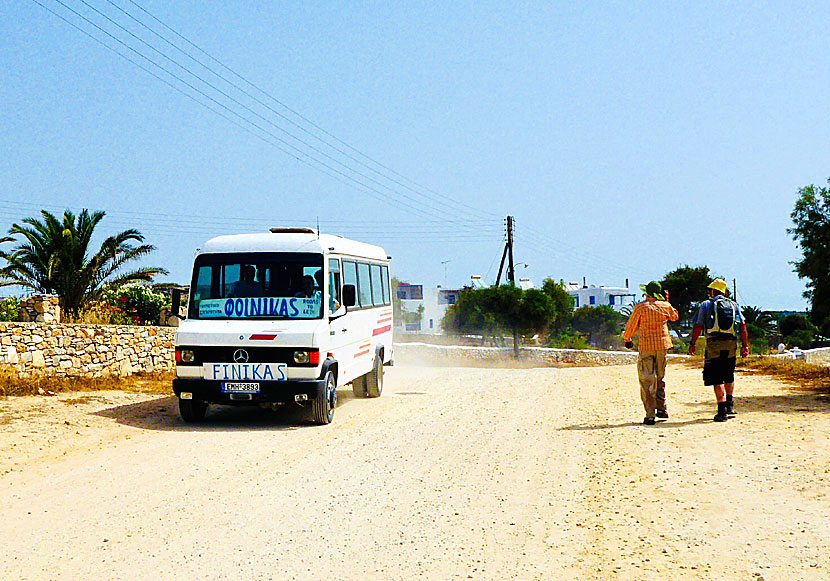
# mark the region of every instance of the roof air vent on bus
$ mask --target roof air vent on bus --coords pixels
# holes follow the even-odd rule
[[[276,227],[270,229],[270,233],[289,233],[312,234],[316,234],[317,232],[314,228],[294,227],[286,227],[284,228]]]

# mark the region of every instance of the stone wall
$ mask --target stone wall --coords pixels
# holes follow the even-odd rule
[[[127,375],[141,371],[162,371],[175,368],[173,344],[175,328],[163,327],[72,324],[51,324],[16,322],[0,322],[0,363],[15,370],[23,376],[34,372],[68,376],[86,376]]]
[[[830,365],[830,348],[826,347],[807,350],[803,350],[795,348],[791,350],[786,351],[783,353],[771,355],[771,357],[777,358],[798,360],[810,363],[824,365]]]
[[[61,323],[61,311],[59,297],[54,295],[30,295],[20,299],[19,306],[19,320],[26,322],[57,323]]]
[[[804,351],[805,357],[805,361],[809,363],[822,364],[826,364],[830,363],[830,348],[824,347],[826,348],[818,348]]]
[[[395,351],[395,359],[403,363],[412,362],[421,362],[448,365],[498,365],[496,364],[546,367],[557,366],[600,366],[629,364],[636,363],[638,353],[631,351],[621,352],[530,347],[520,347],[518,360],[514,359],[512,348],[473,347],[463,346],[440,346],[422,343],[396,343],[394,347]],[[685,358],[689,356],[669,354],[669,358]]]

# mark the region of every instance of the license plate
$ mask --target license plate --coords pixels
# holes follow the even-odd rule
[[[260,389],[260,383],[227,382],[222,382],[222,393],[259,393]]]
[[[240,382],[283,381],[287,380],[287,365],[283,363],[204,363],[203,367],[204,379],[209,380],[231,382]]]

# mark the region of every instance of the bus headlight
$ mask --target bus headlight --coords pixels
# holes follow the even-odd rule
[[[318,365],[320,361],[320,353],[318,349],[312,349],[308,350],[298,350],[294,352],[293,359],[296,364],[303,364]]]
[[[194,361],[195,357],[194,352],[188,349],[184,349],[179,351],[180,357],[180,361],[184,363],[189,363]]]

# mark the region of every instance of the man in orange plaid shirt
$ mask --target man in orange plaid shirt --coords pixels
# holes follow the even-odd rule
[[[623,337],[627,348],[633,348],[632,338],[637,333],[639,337],[638,346],[639,355],[637,364],[641,395],[646,414],[643,424],[654,425],[656,421],[655,417],[664,419],[668,418],[665,402],[665,384],[666,352],[672,345],[666,321],[677,321],[679,312],[668,302],[669,295],[668,291],[663,291],[660,282],[653,281],[640,286],[647,297],[644,301],[635,305],[624,330]]]

